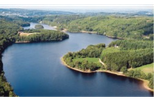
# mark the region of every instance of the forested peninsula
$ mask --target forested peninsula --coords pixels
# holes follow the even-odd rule
[[[103,35],[114,38],[125,39],[145,39],[149,39],[153,40],[153,18],[148,16],[140,16],[122,15],[115,15],[109,14],[111,15],[99,14],[94,15],[71,15],[47,16],[46,17],[42,19],[42,22],[53,26],[57,26],[58,31],[59,30],[71,32],[78,32],[91,33]]]
[[[105,48],[105,44],[91,45],[88,46],[88,47],[77,52],[69,52],[65,55],[63,56],[62,60],[64,64],[65,65],[70,68],[75,70],[78,71],[85,73],[102,72],[106,72],[118,75],[125,76],[138,79],[148,80],[148,87],[150,87],[153,92],[153,70],[152,68],[148,70],[152,70],[149,72],[144,72],[142,69],[138,68],[138,67],[153,63],[153,42],[151,41],[146,41],[140,40],[142,41],[130,40],[118,40],[111,43],[106,47]]]

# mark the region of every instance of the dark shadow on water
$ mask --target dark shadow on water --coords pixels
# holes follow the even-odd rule
[[[100,73],[103,74],[110,80],[115,80],[128,81],[133,84],[137,84],[139,87],[143,88],[143,81],[132,78],[125,77],[112,74],[108,73]],[[149,92],[149,93],[152,97],[154,94],[154,93],[150,91]],[[145,90],[147,90],[146,88]]]
[[[74,70],[70,69],[66,67],[68,70],[72,72],[75,76],[79,76],[81,73]]]
[[[143,84],[143,81],[132,78],[127,78],[129,82],[139,84]]]
[[[3,58],[3,53],[7,51],[9,48],[10,47],[14,44],[10,44],[8,47],[7,46],[3,52],[2,50],[2,56]]]
[[[143,81],[132,78],[128,78],[128,81],[132,83],[138,84],[139,87],[143,87]],[[154,94],[154,92],[149,91],[149,93],[152,97]],[[146,88],[145,90],[147,90]]]
[[[128,79],[126,77],[122,76],[120,76],[108,73],[101,73],[103,74],[108,78],[109,78],[113,80],[117,80],[126,81]]]
[[[47,43],[47,44],[52,43],[58,43],[62,42],[66,40],[69,40],[69,38],[63,40],[59,40],[55,41],[57,40],[53,41],[48,41],[36,42],[23,43],[13,43],[16,44],[23,44],[21,45],[27,44],[31,44],[44,43],[44,44]]]
[[[97,73],[83,73],[67,68],[76,76],[81,76],[83,78],[90,79],[96,77]]]
[[[120,76],[108,73],[104,73],[107,77],[113,80],[118,80],[125,81],[129,81],[130,83],[134,83],[139,85],[143,84],[143,82],[139,80],[133,78],[123,77],[125,76]]]
[[[97,73],[81,73],[81,75],[82,77],[87,79],[91,79],[96,77]]]

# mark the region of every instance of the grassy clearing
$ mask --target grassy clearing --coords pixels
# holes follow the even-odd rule
[[[118,48],[113,47],[109,47],[107,48],[102,51],[101,58],[107,54],[115,52],[119,52],[121,50]]]
[[[19,32],[19,35],[22,36],[28,36],[34,34],[38,34],[36,33],[29,33]]]
[[[101,66],[100,61],[99,63],[99,58],[77,58],[72,60],[75,62],[78,61],[83,62],[81,61],[88,60],[86,61],[91,62],[96,63],[96,64]]]
[[[140,67],[138,67],[134,69],[131,70],[140,70],[146,73],[154,73],[154,63],[152,63],[150,64],[144,65]]]

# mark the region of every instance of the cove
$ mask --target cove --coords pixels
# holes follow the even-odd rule
[[[38,43],[18,44],[14,44],[9,47],[4,51],[2,59],[3,63],[3,67],[7,81],[11,84],[13,88],[15,93],[19,96],[49,96],[47,97],[56,96],[101,96],[99,97],[107,96],[105,97],[114,96],[121,96],[119,97],[126,96],[153,96],[153,93],[147,90],[142,86],[142,82],[134,79],[114,75],[106,73],[95,73],[87,74],[74,71],[67,68],[61,63],[60,58],[65,54],[70,51],[70,52],[74,51],[78,51],[86,47],[91,44],[105,43],[106,45],[115,40],[105,36],[93,34],[79,33],[68,33],[70,38],[60,42],[50,42]],[[31,23],[31,27],[37,23]]]

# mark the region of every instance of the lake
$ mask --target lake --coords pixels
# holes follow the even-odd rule
[[[62,64],[60,58],[65,54],[70,51],[77,51],[87,47],[88,45],[92,44],[105,43],[106,45],[115,40],[105,36],[93,34],[79,33],[68,33],[70,38],[63,41],[57,42],[30,43],[26,44],[14,44],[9,47],[4,51],[2,59],[4,66],[3,68],[8,82],[12,85],[15,93],[19,96],[45,96],[49,97],[54,96],[79,96],[83,97],[90,96],[101,96],[99,97],[107,96],[105,97],[114,96],[120,96],[118,97],[127,96],[153,96],[153,93],[148,91],[142,86],[142,82],[137,80],[114,75],[106,73],[96,73],[88,74],[77,72],[73,70],[69,69]],[[29,28],[34,26],[37,23],[31,23],[31,26]],[[47,28],[51,28],[46,25]]]

